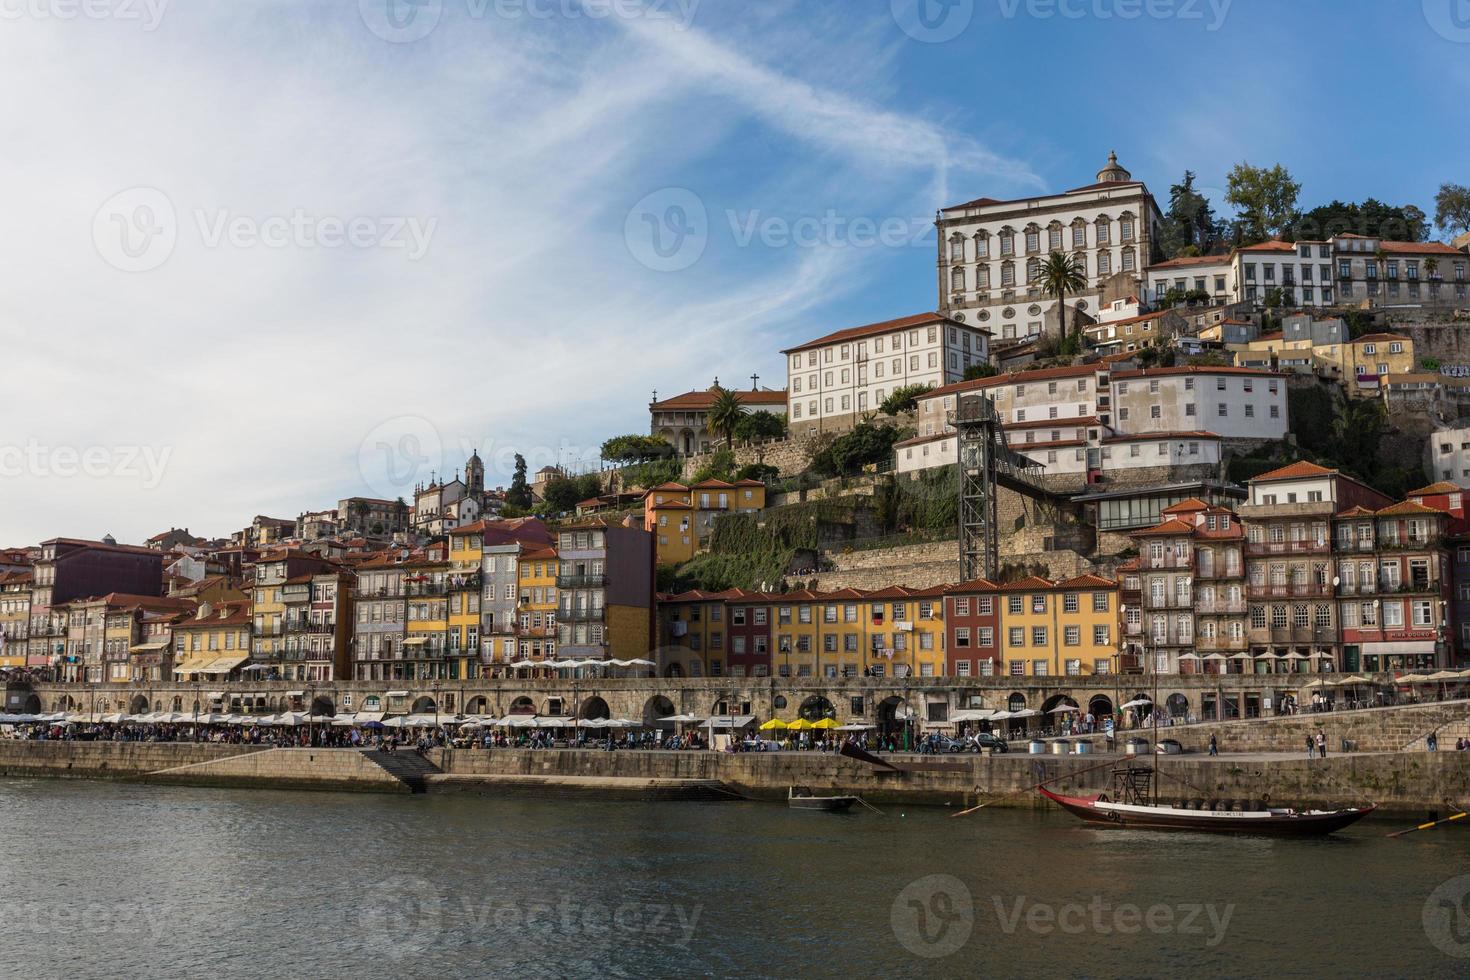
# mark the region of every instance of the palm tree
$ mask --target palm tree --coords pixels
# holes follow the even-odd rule
[[[1064,341],[1068,337],[1067,315],[1065,300],[1067,295],[1079,293],[1087,287],[1086,277],[1080,265],[1072,256],[1059,252],[1052,252],[1038,268],[1035,281],[1045,295],[1056,297],[1058,305],[1061,337]]]
[[[711,389],[714,394],[714,399],[708,412],[706,422],[709,429],[724,436],[728,448],[733,448],[733,437],[735,428],[745,414],[745,410],[733,392],[716,385]]]

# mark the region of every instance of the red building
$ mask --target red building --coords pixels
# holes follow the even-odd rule
[[[771,631],[772,608],[769,597],[764,594],[736,589],[731,591],[732,597],[727,599],[729,644],[728,659],[732,676],[769,676],[771,672]]]
[[[946,635],[946,666],[948,675],[954,677],[981,676],[997,676],[1002,674],[1000,648],[1000,607],[997,585],[987,580],[979,579],[949,587],[944,596],[944,615]]]

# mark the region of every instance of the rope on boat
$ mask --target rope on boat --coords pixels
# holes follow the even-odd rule
[[[971,814],[988,806],[1019,795],[1031,792],[1048,783],[1066,778],[1078,776],[1102,768],[1114,766],[1119,762],[1115,758],[1088,768],[1071,772],[1066,772],[1013,792],[1005,794],[994,799],[970,808],[951,814],[951,818],[961,817]]]
[[[854,798],[862,805],[880,816],[886,816],[883,812],[869,803],[859,796]]]

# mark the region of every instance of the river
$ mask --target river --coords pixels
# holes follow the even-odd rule
[[[1397,823],[1364,822],[1331,839],[1299,841],[1092,830],[1060,812],[993,810],[953,821],[943,809],[909,807],[840,815],[791,811],[769,804],[617,803],[440,796],[405,797],[170,788],[78,781],[0,781],[0,824],[8,840],[0,870],[0,974],[7,976],[293,977],[586,976],[1102,976],[1323,975],[1464,976],[1470,962],[1470,836],[1458,825],[1387,841]]]

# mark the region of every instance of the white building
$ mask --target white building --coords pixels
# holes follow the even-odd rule
[[[1150,432],[1209,431],[1227,439],[1283,440],[1288,429],[1287,393],[1284,375],[1244,368],[1213,366],[1176,367],[1114,371],[1111,380],[1115,430],[1121,434],[1141,435]]]
[[[875,412],[889,394],[905,386],[925,384],[938,388],[961,380],[967,367],[988,362],[988,330],[931,312],[838,331],[783,351],[788,364],[788,428],[793,435],[850,429],[863,413]]]
[[[1151,303],[1158,306],[1170,291],[1207,293],[1215,303],[1227,303],[1234,299],[1233,288],[1232,255],[1181,257],[1150,265],[1146,271],[1147,295]]]
[[[1470,427],[1439,430],[1429,436],[1429,449],[1431,473],[1434,479],[1448,481],[1465,488],[1470,488]]]
[[[1011,200],[984,197],[941,210],[937,218],[939,312],[955,319],[988,327],[999,340],[1042,334],[1046,311],[1057,305],[1035,283],[1037,268],[1052,251],[1072,254],[1087,276],[1088,290],[1067,300],[1073,308],[1091,316],[1114,299],[1131,295],[1141,296],[1142,272],[1150,263],[1163,218],[1147,187],[1118,164],[1115,154],[1110,154],[1108,164],[1096,174],[1096,182],[1058,194]]]

